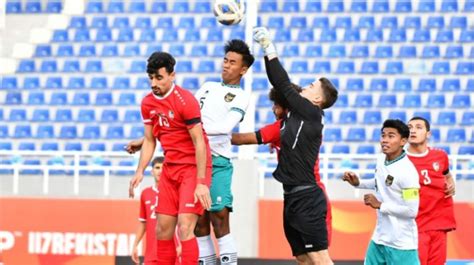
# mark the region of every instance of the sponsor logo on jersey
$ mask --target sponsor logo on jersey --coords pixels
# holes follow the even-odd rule
[[[230,102],[234,100],[232,99],[234,99],[236,95],[229,92],[229,93],[226,94],[224,98],[224,99],[226,102]]]
[[[394,178],[393,176],[389,175],[387,175],[385,182],[385,183],[387,186],[391,186],[393,182]]]
[[[436,171],[439,171],[440,167],[439,163],[438,162],[434,162],[432,166],[434,167],[432,168]]]

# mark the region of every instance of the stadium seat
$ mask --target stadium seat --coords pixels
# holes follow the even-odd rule
[[[382,121],[382,116],[380,111],[365,111],[364,114],[363,119],[363,123],[366,124],[380,124]]]
[[[452,125],[456,124],[456,117],[455,112],[449,111],[440,111],[438,115],[437,124],[442,125]]]
[[[285,2],[284,1],[283,6],[281,11],[286,12],[291,12],[289,13],[295,12],[299,12],[300,10],[299,2],[289,1],[291,2]]]
[[[177,45],[172,45],[170,48],[170,53],[176,56],[184,56],[185,54],[185,48],[183,44],[175,44]],[[178,63],[179,65],[179,62]]]
[[[379,72],[378,62],[376,61],[365,61],[364,63],[363,61],[360,72],[362,74],[378,74]]]
[[[12,150],[12,143],[10,142],[0,142],[0,150],[8,150],[6,151]],[[1,136],[0,138],[2,138]]]
[[[468,91],[474,91],[474,79],[468,79],[468,82],[467,80],[465,90]]]
[[[331,73],[331,65],[329,61],[316,61],[314,64],[312,72],[315,73]]]
[[[54,127],[52,125],[48,125],[40,124],[37,128],[35,138],[42,139],[51,139],[55,137],[54,131]],[[43,147],[42,150],[44,150]]]
[[[305,56],[308,57],[322,57],[322,46],[318,45],[308,45],[306,48]]]
[[[416,29],[421,28],[421,18],[418,16],[408,16],[404,18],[404,23],[403,27],[406,28],[412,28]]]
[[[459,91],[461,90],[461,86],[460,81],[459,79],[445,79],[443,82],[442,87],[442,91]]]
[[[337,96],[339,97],[338,98],[334,105],[335,107],[340,108],[345,108],[349,106],[348,101],[348,95],[346,94],[341,94]]]
[[[353,47],[352,45],[352,50],[350,56],[350,57],[355,58],[367,58],[369,55],[369,49],[367,45],[354,45]]]
[[[473,12],[474,10],[474,1],[472,0],[467,0],[465,1],[464,10],[466,12]]]
[[[15,77],[4,76],[1,80],[1,85],[0,89],[14,89],[18,88],[18,85],[17,78]]]
[[[442,43],[454,42],[453,41],[454,37],[453,36],[453,32],[452,30],[440,29],[437,34],[436,37],[435,42]]]
[[[41,87],[40,84],[40,79],[37,77],[26,77],[24,78],[23,87],[25,89],[37,89]]]
[[[105,77],[92,77],[91,80],[89,87],[93,89],[103,89],[108,87],[107,82],[107,78]]]
[[[164,14],[168,11],[167,2],[162,0],[157,0],[159,1],[154,1],[152,2],[151,11],[153,13],[160,13]]]
[[[470,126],[473,126],[474,124],[474,112],[472,111],[467,111],[463,113],[460,125]]]
[[[406,30],[401,28],[394,28],[390,30],[390,33],[388,41],[391,42],[395,42],[399,43],[406,42],[407,40],[406,34]]]
[[[207,2],[203,2],[199,1],[201,2],[196,2],[194,5],[194,12],[197,13],[211,13],[212,11],[211,7],[211,3]]]
[[[417,56],[417,51],[416,46],[401,46],[399,50],[398,57],[401,58],[416,58]]]
[[[440,56],[440,51],[439,46],[425,46],[422,51],[422,53],[421,57],[424,58],[439,58]]]
[[[117,152],[123,152],[125,149],[125,145],[126,147],[127,143],[114,143],[112,147],[112,151]]]
[[[117,39],[118,42],[131,42],[135,40],[134,36],[134,32],[133,29],[129,28],[121,28],[119,31]],[[112,56],[111,54],[115,53],[116,54],[118,53],[117,48],[115,45],[108,45],[104,47],[102,52],[103,56]]]
[[[57,72],[57,62],[54,60],[44,60],[41,64],[40,68],[40,72],[47,73]]]
[[[274,41],[277,42],[289,42],[291,39],[291,30],[285,29],[279,28],[281,29],[276,29],[276,31]]]
[[[88,1],[87,4],[86,9],[86,13],[102,13],[103,11],[103,4],[102,2],[94,1]]]
[[[337,33],[335,29],[322,29],[319,40],[321,42],[336,42],[337,40]]]
[[[31,0],[33,1],[28,1],[26,2],[24,12],[27,13],[40,13],[42,12],[42,8],[41,3],[40,1]]]
[[[159,17],[156,26],[159,28],[169,29],[174,27],[173,20],[173,18],[171,17]]]
[[[84,57],[92,57],[96,55],[96,49],[95,45],[85,44],[86,45],[81,45],[79,52],[79,56]]]
[[[21,92],[8,92],[6,96],[5,104],[8,105],[18,105],[22,104],[22,96]]]
[[[129,105],[136,105],[135,93],[121,93],[119,97],[118,105],[126,106]]]
[[[116,89],[130,89],[131,87],[130,83],[130,79],[127,77],[116,77],[114,80],[113,84],[113,88]]]
[[[450,66],[449,62],[434,62],[432,66],[431,74],[441,74],[445,75],[450,74]]]
[[[72,125],[63,125],[60,130],[59,138],[64,139],[72,139],[77,138],[77,130],[76,126]]]
[[[462,75],[473,75],[474,73],[474,62],[458,62],[456,67],[456,71],[455,74]]]
[[[298,16],[293,16],[295,17],[291,17],[290,22],[290,27],[293,28],[306,28],[307,26],[307,22],[306,17]]]
[[[372,6],[371,11],[375,13],[384,13],[389,12],[389,4],[388,0],[377,0],[373,2]]]
[[[116,126],[112,125],[107,128],[106,135],[105,137],[108,139],[122,139],[124,138],[124,134],[123,127],[121,126]]]
[[[342,58],[346,57],[346,54],[345,45],[331,45],[329,48],[329,50],[327,56],[331,58]]]
[[[27,104],[30,105],[41,105],[45,103],[44,93],[42,92],[30,92],[28,96],[28,99]]]
[[[257,107],[262,108],[267,108],[271,107],[272,104],[268,98],[264,95],[260,95],[258,98],[257,103]]]
[[[65,145],[65,151],[82,151],[82,144],[79,142],[67,142]]]
[[[102,61],[98,60],[90,60],[86,62],[86,65],[84,70],[87,74],[88,73],[102,72]]]
[[[108,106],[113,104],[112,98],[112,94],[109,92],[99,92],[101,93],[97,93],[96,97],[95,104],[96,105]]]
[[[293,61],[291,65],[290,72],[295,73],[307,73],[308,71],[308,65],[307,61]]]
[[[203,17],[201,20],[200,28],[213,28],[217,27],[217,20],[213,17]]]
[[[449,46],[446,48],[446,52],[444,57],[447,58],[462,58],[464,55],[463,51],[463,47],[459,45],[454,46],[453,44],[453,46]]]
[[[406,92],[408,92],[412,90],[412,83],[411,79],[405,78],[401,79],[395,79],[393,89],[393,91]]]
[[[344,12],[344,2],[337,0],[330,0],[327,5],[327,12]]]
[[[433,108],[444,108],[446,104],[445,103],[445,96],[442,94],[429,94],[427,102],[426,107]]]
[[[8,125],[0,125],[0,138],[2,139],[9,138],[9,129]]]
[[[412,5],[410,1],[403,0],[399,0],[398,2],[397,0],[394,11],[397,13],[402,13],[411,12],[412,10]]]
[[[163,50],[163,48],[161,44],[154,44],[153,43],[146,45],[148,46],[146,51],[146,55],[150,55],[154,52]]]
[[[87,29],[77,29],[75,32],[73,40],[76,42],[87,42],[91,41],[90,34],[89,30]]]
[[[72,113],[71,109],[58,109],[56,110],[55,121],[58,122],[68,122],[72,121]]]
[[[109,123],[117,122],[118,120],[118,111],[114,109],[106,109],[102,112],[100,121],[102,122]]]
[[[76,73],[80,71],[80,67],[79,60],[72,60],[68,59],[70,60],[65,60],[63,65],[62,70],[64,72],[72,73]]]
[[[379,99],[379,102],[377,106],[383,108],[395,108],[397,105],[397,100],[396,95],[386,94],[382,94]]]
[[[27,116],[26,111],[25,109],[11,109],[9,116],[9,121],[13,121],[24,122],[27,120]]]
[[[68,44],[61,44],[60,46],[59,44],[56,54],[57,57],[69,57],[74,55],[74,50],[72,45]]]
[[[351,28],[352,26],[352,18],[349,16],[345,16],[343,17],[336,17],[335,23],[334,27],[339,28],[345,28],[343,29]]]
[[[436,85],[436,79],[420,79],[419,82],[418,87],[418,91],[423,92],[433,92],[435,91],[437,86]]]
[[[144,1],[131,1],[128,6],[128,12],[133,13],[145,13],[146,11],[146,5]]]
[[[73,99],[71,103],[73,105],[90,105],[90,94],[87,92],[77,92],[76,94],[75,92]]]
[[[137,28],[141,29],[146,28],[150,28],[152,26],[151,19],[148,17],[137,17],[134,24],[134,27]]]
[[[96,121],[95,116],[95,110],[93,109],[80,109],[78,114],[77,121],[80,122],[94,122]]]
[[[430,42],[431,40],[430,30],[428,29],[416,29],[413,36],[412,42]]]
[[[19,1],[6,1],[5,5],[6,4],[5,8],[6,14],[10,14],[21,13],[23,12],[21,2]]]
[[[107,12],[112,13],[123,13],[125,9],[124,6],[124,2],[120,0],[109,1]]]
[[[393,55],[393,51],[392,46],[388,46],[384,45],[382,46],[377,46],[374,57],[377,58],[391,58]]]
[[[356,111],[344,110],[345,111],[341,111],[339,117],[339,121],[338,119],[339,124],[356,124],[357,122],[357,113]]]
[[[67,30],[54,30],[52,40],[52,42],[65,42],[69,41],[69,35]]]
[[[316,13],[321,12],[322,10],[322,5],[321,0],[308,0],[307,2],[306,0],[305,11],[305,12]]]
[[[417,108],[421,107],[421,95],[417,94],[405,94],[403,102],[403,107],[406,108]]]
[[[426,27],[429,28],[444,28],[445,26],[444,17],[442,16],[429,16],[428,19]]]
[[[365,128],[349,128],[346,139],[347,141],[351,141],[360,142],[365,141],[366,137],[366,133]]]
[[[458,4],[456,0],[443,0],[441,4],[440,12],[457,12],[458,10]]]
[[[268,18],[267,25],[268,28],[273,28],[277,29],[282,28],[285,26],[284,23],[284,18],[281,16],[272,16]]]
[[[140,61],[132,61],[129,71],[131,73],[145,73],[146,71],[146,61],[138,60]]]
[[[33,112],[33,116],[32,121],[35,122],[46,122],[50,121],[50,114],[49,109],[35,109]]]
[[[192,47],[190,54],[191,56],[196,57],[204,57],[208,56],[208,52],[207,47],[206,45],[196,44],[195,43]]]
[[[362,91],[364,88],[364,82],[362,78],[348,78],[346,84],[346,89],[349,91]]]
[[[355,65],[353,61],[339,61],[339,63],[336,70],[336,73],[343,74],[351,74],[355,73]],[[327,73],[330,73],[330,69],[328,69]],[[329,66],[330,64],[330,62],[326,62],[328,63]]]
[[[453,96],[451,107],[456,108],[470,108],[472,107],[470,97],[470,95],[466,94],[465,95],[461,94],[457,94]]]
[[[35,64],[34,60],[21,60],[17,71],[21,73],[24,73],[35,72],[36,70]]]
[[[373,16],[361,16],[359,19],[358,23],[358,27],[363,28],[374,28],[375,26],[375,20]]]
[[[139,41],[142,42],[152,42],[156,41],[156,37],[155,30],[153,29],[142,29],[140,30]],[[169,31],[163,34],[163,41],[176,41],[177,39],[177,32],[169,32]]]
[[[359,0],[361,1],[353,1],[351,2],[350,11],[356,13],[363,13],[367,12],[367,2],[365,1]]]
[[[85,87],[85,81],[83,77],[70,77],[70,78],[68,82],[67,88],[76,89],[80,89]]]
[[[371,80],[369,88],[370,91],[387,91],[388,89],[388,84],[387,79],[381,78],[376,78]]]
[[[195,77],[185,77],[183,80],[183,88],[190,89],[194,90],[199,89],[199,79]],[[256,89],[254,86],[253,89]]]
[[[390,111],[388,117],[390,119],[398,119],[404,122],[408,121],[407,120],[406,112],[404,111]]]
[[[97,30],[95,41],[98,42],[108,42],[112,41],[112,31],[108,28],[101,28]]]
[[[20,170],[20,172],[21,175],[40,175],[42,174],[42,170],[40,169],[24,169]],[[36,165],[41,165],[41,161],[37,159],[31,160],[33,159],[28,159],[23,162],[23,165],[31,166]]]
[[[142,117],[140,111],[138,110],[126,110],[123,120],[125,122],[134,123],[138,123],[142,121]]]
[[[299,47],[301,46],[297,45],[289,44],[290,45],[285,45],[283,49],[282,56],[289,57],[298,57],[299,55]]]
[[[350,146],[348,145],[334,145],[332,148],[332,153],[335,154],[349,154],[350,152]]]
[[[463,28],[461,29],[467,28],[467,17],[463,16],[452,16],[449,25],[450,28]]]
[[[41,147],[41,151],[57,151],[59,150],[59,146],[58,143],[54,142],[46,142],[44,143],[43,143]]]
[[[450,143],[456,142],[460,142],[461,143],[466,142],[466,133],[464,129],[465,128],[448,128],[447,136],[446,141]]]
[[[142,138],[144,134],[144,130],[143,126],[133,126],[130,131],[128,138],[131,139],[137,139]]]
[[[31,126],[29,125],[16,125],[15,128],[13,136],[13,138],[30,138],[32,137],[31,130]]]
[[[474,146],[460,146],[458,150],[458,155],[474,155]]]
[[[180,17],[178,21],[178,28],[187,29],[194,29],[195,27],[195,22],[194,17]]]
[[[413,113],[413,117],[420,117],[424,118],[430,122],[432,121],[431,116],[431,112],[429,111],[416,111]]]
[[[338,142],[342,141],[342,132],[340,128],[328,128],[323,131],[323,141],[326,142]]]
[[[101,130],[100,126],[94,125],[86,125],[83,130],[82,137],[84,139],[100,139],[101,137]]]
[[[354,105],[355,108],[370,108],[373,106],[373,102],[372,95],[370,94],[358,94],[356,97]]]
[[[387,28],[391,29],[396,28],[394,29],[398,28],[398,18],[395,16],[383,16],[381,20],[380,27],[383,28]]]
[[[89,146],[89,151],[96,152],[104,152],[106,148],[105,149],[105,144],[103,143],[91,143]]]
[[[190,9],[189,6],[189,2],[184,2],[178,1],[174,3],[172,7],[172,11],[175,13],[189,13]]]
[[[203,60],[199,61],[197,72],[202,73],[211,73],[215,72],[215,70],[214,61],[207,60],[201,61]]]
[[[35,56],[38,57],[50,57],[52,54],[51,46],[49,45],[37,45],[35,51]]]

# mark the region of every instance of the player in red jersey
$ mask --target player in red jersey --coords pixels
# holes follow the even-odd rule
[[[151,174],[154,177],[155,181],[154,185],[146,188],[142,191],[140,199],[139,225],[136,232],[136,237],[133,245],[132,256],[132,260],[139,265],[138,246],[146,232],[146,246],[144,258],[144,265],[157,265],[157,251],[155,231],[156,225],[156,214],[155,209],[158,204],[158,186],[162,170],[163,161],[163,157],[155,157],[151,163],[152,167]],[[181,254],[181,247],[179,243],[176,248],[177,256],[176,265],[180,265],[179,258]]]
[[[209,209],[211,203],[209,188],[211,168],[210,151],[207,139],[202,128],[200,110],[198,102],[190,92],[174,84],[175,77],[174,66],[176,61],[170,54],[163,52],[155,52],[148,58],[147,71],[150,80],[152,92],[145,96],[141,104],[141,110],[144,123],[144,140],[138,166],[135,175],[130,182],[129,195],[134,197],[134,190],[143,178],[143,174],[154,153],[156,145],[156,139],[160,141],[165,156],[162,175],[159,185],[159,203],[156,209],[157,215],[157,224],[156,229],[158,265],[174,265],[176,258],[175,244],[173,240],[173,235],[177,224],[182,247],[182,265],[196,265],[199,253],[197,242],[193,232],[198,218],[205,209]]]
[[[269,98],[273,103],[272,109],[274,116],[275,114],[276,121],[261,128],[258,131],[250,133],[233,133],[231,141],[233,145],[265,144],[269,144],[272,150],[276,150],[278,155],[280,148],[280,136],[281,120],[289,111],[289,104],[285,97],[284,97],[273,88],[269,91]],[[332,231],[332,214],[330,202],[326,191],[324,183],[322,183],[319,171],[319,158],[316,162],[314,170],[315,178],[318,185],[324,192],[326,196],[327,206],[327,212],[326,219],[328,235],[328,243],[330,246]],[[292,86],[296,91],[301,92],[302,88],[298,85],[291,83]]]
[[[415,166],[419,173],[420,179],[420,202],[419,211],[416,220],[418,227],[419,238],[418,239],[419,249],[418,249],[420,261],[422,265],[441,265],[446,263],[447,253],[447,232],[456,229],[456,224],[454,216],[453,201],[452,196],[455,192],[455,185],[454,180],[449,171],[449,161],[446,152],[442,150],[428,147],[428,139],[431,134],[429,121],[421,117],[414,117],[409,121],[408,126],[410,130],[409,145],[407,152],[409,158]]]

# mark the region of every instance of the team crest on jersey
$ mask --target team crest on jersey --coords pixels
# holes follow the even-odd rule
[[[172,119],[174,119],[174,112],[170,110],[169,111],[169,115],[168,116]]]
[[[393,183],[394,177],[390,175],[387,175],[385,182],[385,183],[387,186],[391,186]]]
[[[229,92],[229,93],[226,94],[224,98],[224,99],[226,102],[230,102],[234,100],[232,99],[234,99],[236,95]]]
[[[436,171],[439,171],[440,167],[439,163],[438,162],[434,162],[432,166],[434,167],[432,168]]]

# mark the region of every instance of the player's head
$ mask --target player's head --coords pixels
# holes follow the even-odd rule
[[[243,41],[238,39],[234,39],[227,42],[224,48],[225,54],[222,67],[222,79],[225,84],[239,84],[242,77],[247,71],[254,62],[254,56],[250,52],[249,46]]]
[[[157,183],[160,179],[160,175],[161,176],[164,157],[160,156],[158,156],[153,159],[151,163],[152,167],[151,173]]]
[[[408,126],[410,133],[409,138],[408,140],[409,144],[418,145],[427,143],[427,141],[431,135],[430,126],[430,124],[428,120],[422,117],[414,117],[408,122]]]
[[[302,91],[301,95],[306,98],[315,105],[319,106],[322,109],[326,109],[331,107],[336,101],[338,97],[338,92],[336,88],[329,79],[322,77],[312,83]]]
[[[175,67],[176,62],[172,55],[168,53],[164,52],[155,52],[148,58],[147,71],[150,80],[152,92],[158,96],[163,96],[170,90],[173,85],[175,78],[174,65]]]
[[[284,117],[288,111],[289,107],[289,104],[285,97],[274,88],[271,88],[269,94],[269,98],[273,103],[272,110],[274,114],[276,119],[280,119]],[[298,85],[291,83],[291,87],[299,93],[303,92],[302,91],[302,88]]]
[[[400,120],[396,119],[387,119],[383,124],[381,131],[381,137],[380,142],[383,153],[388,156],[392,155],[396,155],[401,153],[405,144],[407,143],[409,135],[409,131],[408,127],[405,123]]]

